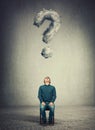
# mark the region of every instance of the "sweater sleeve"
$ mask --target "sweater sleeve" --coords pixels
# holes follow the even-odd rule
[[[56,98],[56,91],[55,86],[52,93],[53,94],[52,97],[52,101],[50,102],[54,102]]]
[[[43,101],[42,95],[41,92],[41,87],[39,87],[38,96],[38,97],[40,101],[41,104]]]

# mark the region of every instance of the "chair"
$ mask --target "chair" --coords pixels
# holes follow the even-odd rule
[[[40,110],[40,124],[43,124],[41,112]],[[52,125],[54,125],[54,115],[52,118]],[[49,111],[49,108],[47,106],[46,111]]]

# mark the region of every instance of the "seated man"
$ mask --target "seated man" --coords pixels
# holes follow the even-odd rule
[[[49,77],[45,77],[44,80],[44,85],[40,86],[39,89],[38,93],[38,97],[40,101],[40,109],[42,117],[43,124],[44,123],[46,123],[46,112],[45,111],[47,107],[48,107],[50,111],[49,112],[49,124],[52,124],[52,117],[54,116],[54,112],[55,106],[54,102],[56,98],[56,90],[54,86],[50,85],[51,81]]]

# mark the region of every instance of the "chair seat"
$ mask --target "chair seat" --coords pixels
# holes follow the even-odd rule
[[[47,111],[51,110],[47,107],[46,110]]]

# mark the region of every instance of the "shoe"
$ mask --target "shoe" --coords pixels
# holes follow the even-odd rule
[[[50,124],[52,124],[52,121],[50,120],[47,122]]]
[[[51,122],[49,122],[49,125],[55,125]]]
[[[46,120],[42,120],[42,124],[46,124],[48,122]]]

